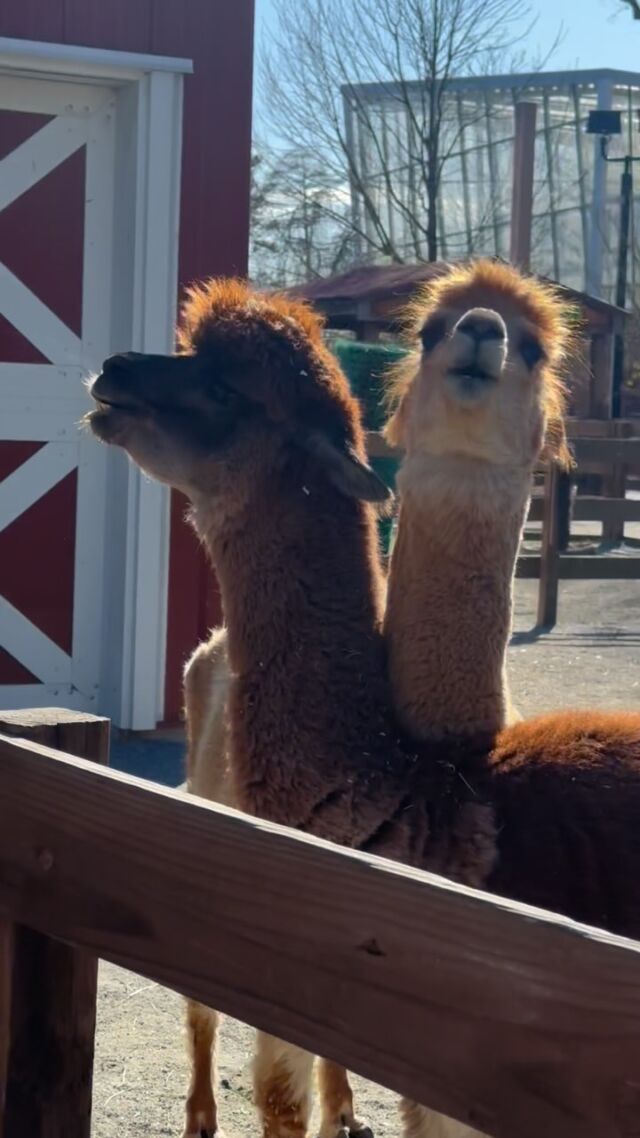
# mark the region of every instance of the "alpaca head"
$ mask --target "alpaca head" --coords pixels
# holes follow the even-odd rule
[[[459,456],[501,465],[533,466],[542,451],[565,465],[569,460],[563,424],[564,396],[559,370],[568,342],[566,308],[551,288],[521,274],[508,265],[490,261],[479,261],[451,271],[426,287],[411,307],[410,318],[414,337],[418,337],[419,349],[404,361],[391,381],[391,396],[396,408],[386,430],[391,443],[404,447],[409,455]]]
[[[92,430],[99,439],[122,447],[145,472],[194,496],[205,494],[221,502],[226,516],[249,497],[255,485],[279,476],[313,484],[314,479],[325,479],[346,496],[370,501],[387,498],[388,491],[365,462],[359,410],[337,365],[323,343],[320,322],[306,306],[283,297],[260,295],[238,281],[214,280],[191,290],[182,311],[177,356],[128,354],[111,357],[89,388],[97,408],[87,417]]]

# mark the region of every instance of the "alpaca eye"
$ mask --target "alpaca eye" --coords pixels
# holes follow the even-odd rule
[[[520,352],[524,361],[528,368],[532,369],[544,358],[545,354],[539,342],[533,337],[526,337],[521,341],[520,348]]]
[[[425,323],[420,333],[420,338],[422,345],[423,351],[428,352],[432,350],[445,336],[447,329],[446,320],[442,317],[433,317]]]

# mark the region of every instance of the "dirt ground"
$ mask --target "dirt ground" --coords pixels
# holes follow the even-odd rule
[[[525,715],[556,708],[595,705],[605,708],[640,708],[640,582],[581,582],[560,584],[560,621],[554,632],[539,636],[533,632],[537,582],[519,581],[516,593],[515,631],[509,659],[511,681],[516,704]],[[187,1077],[180,998],[151,983],[109,965],[101,966],[95,1083],[93,1138],[136,1138],[140,1135],[181,1135],[184,1091]],[[250,1087],[251,1029],[226,1021],[221,1044],[220,1091],[221,1122],[229,1138],[239,1138],[256,1130]],[[385,1138],[398,1133],[393,1094],[355,1079],[358,1109],[372,1125],[378,1138]]]

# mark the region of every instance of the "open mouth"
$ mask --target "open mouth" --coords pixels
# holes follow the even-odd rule
[[[95,411],[100,412],[105,412],[116,411],[131,415],[139,414],[141,410],[140,405],[123,399],[118,399],[95,394],[91,392],[92,397],[96,405]]]
[[[103,394],[90,389],[89,393],[95,406],[85,415],[84,422],[97,438],[105,442],[117,442],[126,426],[131,420],[141,415],[142,407],[137,403],[119,395]]]

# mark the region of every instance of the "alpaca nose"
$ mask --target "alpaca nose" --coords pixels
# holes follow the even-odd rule
[[[104,361],[102,369],[103,374],[107,373],[110,375],[124,375],[128,373],[137,362],[144,358],[141,353],[133,352],[115,354]]]
[[[469,311],[458,321],[454,331],[468,336],[478,344],[488,341],[504,342],[507,336],[506,327],[501,316],[492,310],[477,308]]]

